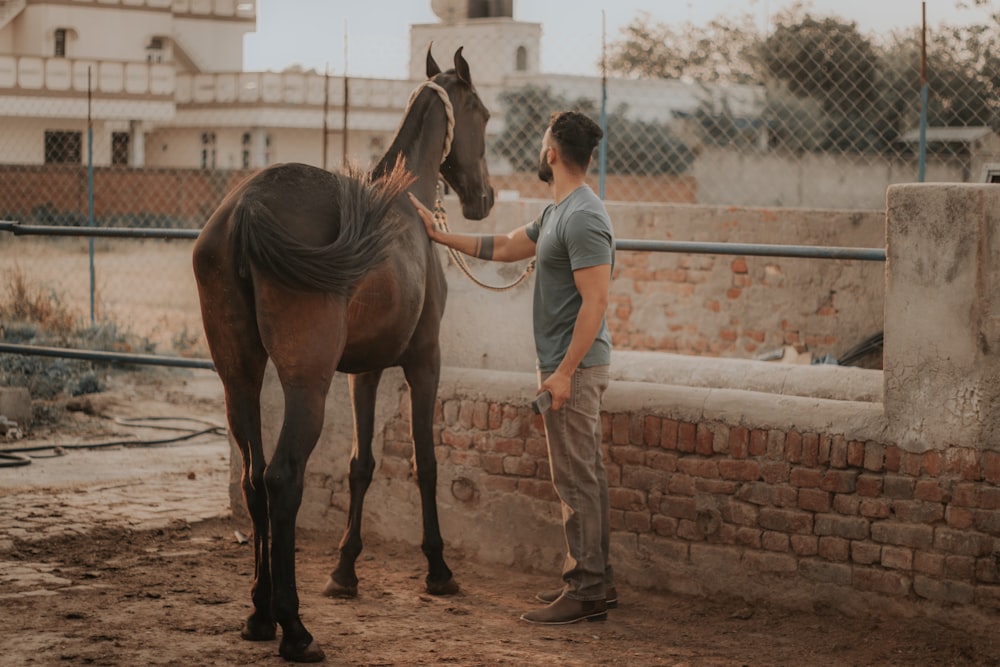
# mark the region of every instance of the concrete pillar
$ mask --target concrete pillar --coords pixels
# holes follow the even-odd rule
[[[269,135],[267,128],[253,128],[251,131],[251,149],[250,168],[257,169],[262,168],[267,166],[270,158],[269,154],[270,150]]]
[[[145,147],[146,133],[145,124],[141,121],[132,120],[129,125],[130,138],[129,145],[129,166],[133,168],[140,168],[145,166]]]
[[[884,400],[890,439],[911,452],[954,446],[1000,449],[1000,187],[993,185],[953,184],[910,184],[889,187],[887,197],[887,247],[884,361]]]

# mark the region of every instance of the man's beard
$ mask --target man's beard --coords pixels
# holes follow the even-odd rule
[[[537,172],[540,180],[550,185],[554,177],[553,170],[543,155],[540,159]]]

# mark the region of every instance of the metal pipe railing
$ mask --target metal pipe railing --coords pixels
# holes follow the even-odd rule
[[[92,237],[145,238],[170,239],[196,239],[200,231],[196,229],[136,228],[52,226],[40,225],[25,225],[16,221],[0,220],[0,232],[10,232],[17,236],[26,235]]]
[[[886,251],[880,248],[834,247],[790,245],[642,240],[637,239],[620,239],[616,241],[616,250],[626,251],[790,257],[794,258],[859,260],[866,261],[886,261]],[[9,232],[15,235],[34,235],[126,238],[196,239],[200,230],[188,229],[68,227],[64,226],[24,225],[15,221],[0,220],[0,232]],[[195,368],[214,369],[212,360],[109,352],[0,343],[0,352],[114,362]]]
[[[666,241],[621,239],[616,242],[616,250],[687,253],[692,254],[710,254],[768,256],[825,259],[852,259],[868,261],[886,261],[886,251],[881,248],[870,248],[758,244],[703,242]]]
[[[706,242],[665,241],[634,239],[618,239],[615,249],[625,251],[670,252],[677,253],[764,256],[824,259],[851,259],[867,261],[886,261],[885,249],[874,248],[759,244]],[[196,239],[200,230],[184,229],[169,229],[97,228],[27,225],[12,221],[0,221],[0,232],[5,231],[18,235],[43,235],[185,239]]]
[[[157,355],[113,352],[14,344],[0,343],[0,353],[12,353],[39,356],[82,359],[83,360],[99,361],[205,369],[215,370],[212,360],[192,358],[172,357]]]

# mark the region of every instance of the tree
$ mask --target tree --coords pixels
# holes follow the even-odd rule
[[[537,168],[542,137],[549,123],[551,114],[554,110],[569,109],[593,115],[594,106],[592,101],[581,98],[573,102],[556,93],[549,87],[541,87],[534,85],[528,85],[521,88],[505,91],[498,96],[505,122],[505,127],[493,148],[509,161],[514,170],[520,172],[533,171]]]
[[[675,174],[687,171],[695,156],[688,147],[674,135],[666,124],[632,119],[628,117],[628,107],[622,106],[608,116],[607,172],[622,174]],[[597,117],[595,101],[585,98],[570,101],[550,89],[531,85],[507,91],[498,96],[505,122],[505,128],[494,145],[495,150],[509,161],[514,170],[520,172],[532,172],[537,168],[541,138],[548,125],[552,111],[566,109],[579,111]]]
[[[759,117],[739,118],[725,105],[710,101],[707,94],[694,116],[704,142],[713,145],[748,145],[755,135],[745,128],[765,124],[773,147],[795,151],[868,152],[898,152],[898,136],[918,125],[920,106],[920,64],[919,31],[899,32],[882,40],[862,34],[855,23],[837,17],[814,15],[806,3],[797,3],[774,17],[772,30],[765,35],[755,30],[748,16],[714,20],[703,28],[683,24],[676,31],[642,13],[622,31],[622,38],[610,46],[610,71],[627,76],[692,80],[707,85],[726,83],[751,83],[760,85],[767,95]],[[927,74],[930,91],[929,124],[951,126],[989,125],[1000,130],[1000,12],[993,12],[990,21],[963,26],[944,26],[931,30],[927,53]],[[968,0],[960,6],[990,7],[989,0]]]
[[[622,104],[614,113],[608,115],[608,133],[607,172],[611,174],[645,175],[680,174],[686,172],[694,160],[694,154],[688,146],[674,135],[666,124],[630,119],[627,115],[628,108]]]
[[[622,38],[609,46],[608,71],[613,74],[643,78],[690,79],[706,82],[751,83],[758,80],[756,65],[747,53],[758,40],[752,16],[746,13],[731,18],[718,17],[703,27],[687,23],[681,25],[676,31],[666,24],[654,22],[648,12],[640,12],[634,20],[622,29]]]
[[[783,83],[792,94],[818,100],[827,111],[847,113],[853,109],[867,107],[875,98],[875,86],[878,61],[876,50],[870,41],[859,33],[855,22],[845,23],[832,18],[816,19],[808,14],[800,19],[791,14],[779,18],[774,30],[759,46],[761,61],[771,81]]]

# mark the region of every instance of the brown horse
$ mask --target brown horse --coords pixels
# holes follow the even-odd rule
[[[301,164],[282,164],[266,168],[233,190],[208,221],[195,244],[193,259],[207,340],[224,389],[229,429],[242,455],[242,489],[253,526],[255,569],[252,591],[253,609],[241,633],[246,640],[271,640],[281,624],[280,655],[289,661],[322,661],[324,654],[300,620],[294,565],[295,520],[302,495],[305,466],[323,427],[325,402],[335,370],[348,373],[355,421],[354,443],[349,471],[350,507],[339,559],[325,591],[326,595],[356,596],[355,562],[363,547],[360,532],[363,501],[375,468],[371,447],[376,391],[383,369],[401,365],[410,391],[415,472],[421,499],[423,526],[422,549],[428,561],[427,590],[436,595],[459,590],[444,559],[436,505],[437,476],[432,427],[440,369],[439,329],[446,298],[446,281],[438,257],[405,191],[432,205],[439,173],[459,196],[465,218],[482,220],[492,208],[494,196],[485,162],[485,128],[489,114],[476,93],[461,47],[455,54],[454,69],[442,73],[428,49],[426,81],[415,91],[391,146],[369,176],[353,170],[338,174]],[[260,397],[267,359],[273,362],[284,393],[284,418],[271,461],[265,461],[261,432]]]

